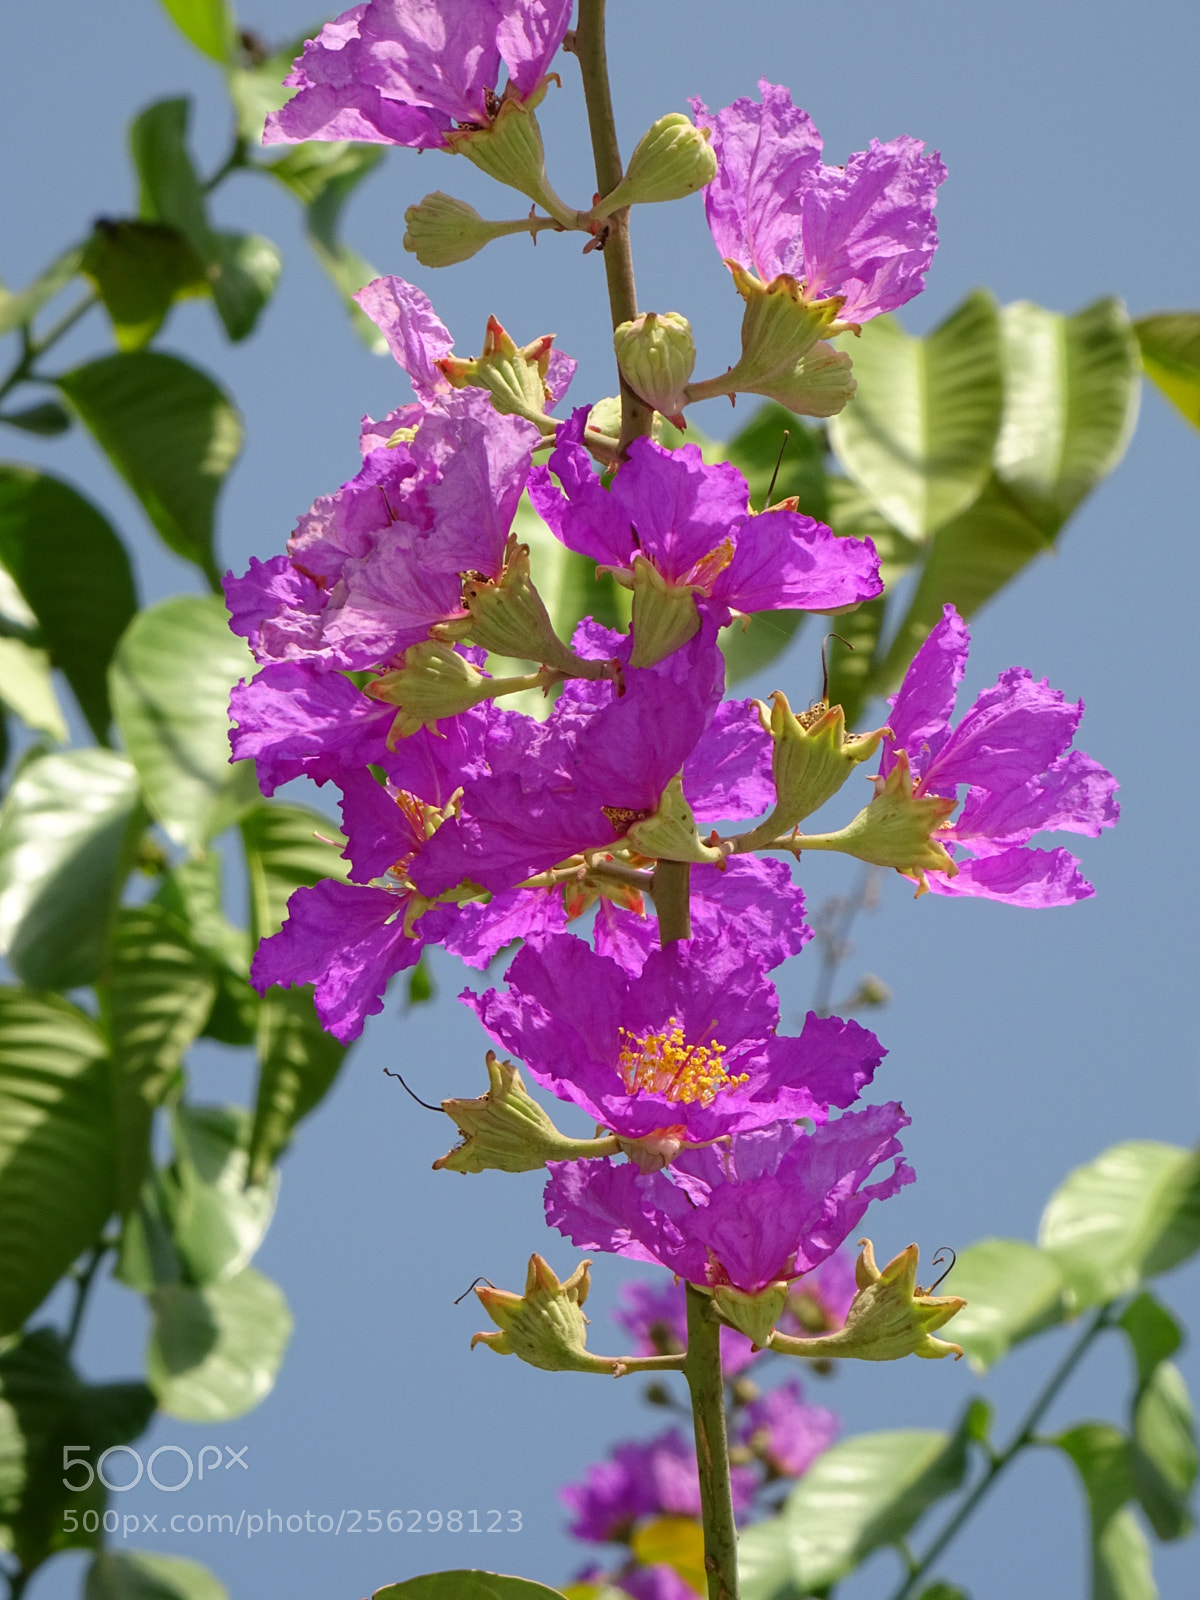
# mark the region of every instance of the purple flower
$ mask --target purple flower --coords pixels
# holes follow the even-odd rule
[[[642,1520],[665,1515],[700,1516],[700,1492],[695,1449],[674,1429],[650,1441],[626,1443],[615,1448],[607,1461],[590,1466],[582,1483],[566,1485],[558,1495],[574,1517],[569,1529],[575,1537],[597,1543],[626,1542],[635,1525]],[[735,1510],[747,1510],[754,1492],[754,1473],[736,1468],[732,1474]]]
[[[780,1036],[778,1000],[762,961],[749,950],[733,923],[711,939],[694,938],[651,952],[637,977],[568,934],[523,947],[506,973],[507,993],[463,994],[495,1041],[522,1060],[538,1083],[580,1106],[596,1121],[629,1141],[670,1134],[671,1147],[803,1117],[823,1124],[831,1107],[849,1107],[869,1082],[884,1053],[875,1036],[855,1023],[809,1014],[801,1037]]]
[[[697,1285],[727,1283],[751,1293],[807,1272],[835,1251],[857,1225],[871,1200],[891,1197],[915,1176],[902,1158],[897,1134],[909,1121],[898,1104],[892,1103],[850,1113],[807,1134],[788,1122],[733,1137],[729,1144],[682,1151],[670,1166],[652,1174],[610,1159],[551,1164],[545,1195],[547,1219],[577,1245],[656,1263]],[[871,1172],[887,1159],[896,1159],[892,1174],[868,1185]]]
[[[876,596],[883,590],[873,543],[835,536],[828,527],[803,514],[782,510],[751,514],[746,479],[731,463],[707,465],[695,445],[668,452],[648,439],[635,439],[609,490],[603,487],[581,442],[587,411],[579,409],[562,431],[549,463],[562,487],[557,490],[546,467],[535,468],[530,476],[530,496],[542,517],[562,543],[632,583],[636,557],[647,561],[670,587],[689,589],[713,605],[722,623],[733,609],[747,614],[775,608],[835,612]]]
[[[696,1590],[680,1576],[674,1568],[661,1562],[635,1568],[614,1577],[613,1586],[618,1590],[630,1596],[632,1600],[695,1600]],[[734,1469],[735,1473],[743,1469]]]
[[[264,144],[311,140],[353,140],[427,148],[448,148],[456,126],[489,126],[498,108],[497,88],[502,62],[510,75],[504,98],[526,101],[537,95],[570,21],[571,0],[371,0],[346,11],[309,42],[285,82],[300,92],[267,119]]]
[[[844,324],[858,324],[902,305],[920,292],[938,240],[933,213],[937,188],[947,174],[937,153],[925,154],[922,142],[905,136],[885,143],[873,140],[869,150],[852,155],[844,168],[822,163],[822,140],[807,112],[793,106],[788,90],[760,81],[761,104],[744,97],[714,115],[698,100],[691,101],[699,126],[711,129],[719,176],[705,191],[707,217],[714,242],[725,260],[757,275],[766,285],[783,273],[801,282],[807,300],[846,297],[838,315]]]
[[[1039,832],[1067,831],[1094,837],[1119,819],[1113,775],[1081,751],[1069,749],[1085,708],[1019,667],[1003,672],[995,685],[983,691],[955,727],[950,726],[969,651],[969,632],[953,606],[946,605],[941,619],[918,651],[892,704],[893,743],[885,747],[879,776],[886,777],[904,752],[912,774],[915,794],[955,798],[964,784],[968,792],[960,816],[934,835],[952,851],[963,846],[974,859],[959,857],[953,879],[934,872],[927,881],[932,891],[949,895],[973,895],[1033,907],[1071,903],[1095,893],[1066,849],[1027,849],[1028,841]]]
[[[653,1281],[639,1280],[621,1285],[614,1320],[633,1337],[635,1355],[681,1354],[687,1348],[686,1293],[683,1283],[670,1278],[657,1278]],[[759,1355],[749,1338],[731,1327],[721,1326],[720,1335],[722,1369],[729,1378],[745,1370]]]
[[[765,1393],[745,1407],[739,1417],[737,1441],[753,1448],[779,1476],[801,1477],[816,1458],[836,1440],[842,1424],[837,1415],[825,1409],[805,1404],[800,1382],[793,1380]]]

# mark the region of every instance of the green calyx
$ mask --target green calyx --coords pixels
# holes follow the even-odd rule
[[[542,97],[540,93],[523,102],[517,99],[504,99],[494,119],[487,127],[456,130],[447,135],[447,146],[452,152],[461,154],[494,179],[526,195],[546,210],[552,218],[565,228],[574,229],[580,226],[579,214],[564,204],[554,192],[546,175],[544,145],[533,107]]]
[[[876,796],[843,830],[825,835],[795,835],[794,846],[797,850],[818,849],[845,853],[871,864],[893,868],[918,883],[917,895],[928,891],[924,873],[935,870],[953,878],[958,870],[942,843],[932,835],[945,825],[957,802],[953,797],[915,796],[907,753],[898,750],[895,764],[886,779],[875,778]]]
[[[717,159],[710,146],[710,130],[697,128],[684,113],[670,113],[657,120],[637,144],[620,184],[592,208],[588,219],[599,221],[632,204],[664,202],[686,197],[704,187],[717,176]]]
[[[414,254],[422,265],[431,268],[445,267],[470,259],[492,240],[509,235],[528,232],[535,238],[538,230],[536,219],[493,222],[485,220],[470,204],[436,190],[405,210],[406,229],[402,242],[405,249]]]
[[[790,1285],[784,1281],[778,1281],[755,1293],[750,1293],[728,1285],[713,1287],[713,1300],[723,1320],[749,1338],[757,1350],[769,1345],[775,1330],[775,1326],[787,1305]]]
[[[797,1338],[776,1333],[769,1340],[770,1349],[811,1359],[836,1358],[888,1361],[914,1354],[923,1359],[942,1359],[951,1354],[959,1359],[963,1352],[959,1345],[932,1337],[934,1331],[942,1327],[968,1302],[957,1296],[932,1296],[917,1285],[918,1248],[914,1243],[895,1257],[882,1271],[877,1267],[871,1241],[864,1238],[856,1267],[857,1292],[848,1312],[843,1328],[836,1333],[812,1338]]]
[[[650,667],[664,659],[694,636],[700,626],[693,586],[670,584],[652,563],[639,552],[633,558],[631,575],[621,574],[633,592],[631,627],[634,642],[630,662],[632,667]]]
[[[687,387],[689,402],[746,391],[772,398],[798,414],[827,417],[839,412],[856,391],[848,355],[821,341],[825,334],[840,331],[836,320],[844,300],[838,296],[809,301],[797,279],[782,273],[766,285],[735,262],[727,261],[745,305],[742,328],[742,356],[725,374]]]
[[[528,1095],[516,1066],[487,1051],[486,1062],[490,1089],[478,1099],[444,1099],[441,1106],[462,1134],[462,1144],[434,1162],[433,1169],[475,1174],[489,1170],[524,1172],[542,1168],[550,1161],[572,1160],[614,1154],[618,1147],[616,1137],[574,1141],[561,1134],[543,1109]]]
[[[444,357],[436,364],[454,388],[479,387],[489,391],[495,408],[499,413],[516,415],[532,422],[552,437],[556,426],[545,414],[550,396],[546,381],[554,335],[544,335],[523,348],[519,347],[495,317],[491,316],[488,321],[482,354],[473,358]]]
[[[682,413],[687,401],[686,388],[695,365],[696,349],[689,321],[682,314],[648,312],[618,326],[614,333],[614,347],[621,374],[638,396],[680,428],[685,427]]]
[[[388,736],[389,749],[424,726],[435,732],[437,723],[485,701],[530,688],[549,687],[561,678],[546,672],[503,678],[487,678],[449,644],[438,640],[426,640],[405,650],[403,667],[386,672],[366,686],[365,693],[371,698],[399,707]]]
[[[676,775],[667,786],[656,809],[650,816],[631,823],[626,834],[629,844],[641,855],[648,859],[720,865],[725,861],[725,852],[719,847],[705,843],[699,836],[693,812],[683,793],[681,775]]]
[[[760,702],[760,716],[773,741],[772,768],[778,804],[764,823],[737,841],[738,852],[760,848],[788,833],[840,790],[854,769],[876,752],[887,729],[883,727],[862,735],[846,734],[843,707],[821,702],[797,717],[782,691],[772,693],[770,710]]]

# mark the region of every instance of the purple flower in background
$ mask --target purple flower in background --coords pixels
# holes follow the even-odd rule
[[[291,143],[309,140],[353,140],[427,148],[450,148],[456,128],[489,126],[499,108],[497,90],[502,62],[510,74],[503,98],[525,102],[537,96],[571,19],[571,0],[371,0],[346,11],[309,42],[285,82],[300,91],[267,121],[263,143]]]
[[[937,187],[947,175],[939,156],[914,138],[902,137],[883,143],[873,139],[869,151],[853,154],[843,168],[822,163],[823,142],[809,115],[793,105],[788,91],[761,80],[761,103],[743,97],[714,115],[696,98],[691,103],[699,126],[710,128],[720,169],[704,193],[709,226],[718,251],[729,263],[754,274],[766,285],[783,273],[801,282],[806,300],[845,297],[837,316],[843,324],[857,324],[901,306],[921,291],[938,240],[933,212]]]
[[[846,1317],[857,1290],[854,1259],[850,1252],[840,1251],[829,1257],[818,1267],[795,1283],[781,1325],[789,1333],[800,1337],[820,1335],[838,1331],[845,1323]]]
[[[610,1159],[551,1164],[545,1195],[547,1220],[581,1248],[602,1250],[661,1265],[684,1279],[701,1285],[727,1283],[752,1294],[774,1282],[799,1277],[832,1254],[858,1224],[872,1199],[888,1198],[913,1179],[896,1136],[909,1120],[898,1103],[850,1112],[808,1134],[789,1123],[733,1136],[729,1144],[682,1151],[670,1166],[652,1174]],[[876,1166],[890,1159],[896,1162],[890,1176],[866,1183]]]
[[[737,1442],[752,1448],[780,1476],[801,1477],[816,1458],[833,1444],[840,1431],[841,1423],[837,1415],[823,1408],[805,1404],[799,1381],[792,1380],[780,1387],[764,1393],[747,1405],[738,1418]]]
[[[614,571],[622,581],[632,584],[637,558],[648,562],[669,587],[691,589],[697,597],[712,602],[722,623],[731,610],[748,613],[781,608],[833,613],[877,596],[883,590],[873,543],[836,536],[824,525],[800,513],[782,510],[751,514],[746,479],[729,462],[708,466],[695,445],[669,451],[646,439],[636,439],[609,490],[603,487],[581,442],[587,412],[581,408],[561,431],[548,467],[536,467],[530,475],[530,499],[557,537],[569,548]],[[561,490],[551,480],[549,468],[558,476]]]
[[[683,1283],[670,1278],[658,1278],[653,1281],[639,1280],[621,1285],[614,1320],[628,1332],[634,1341],[634,1353],[640,1355],[677,1354],[687,1350],[686,1293]],[[731,1327],[722,1326],[720,1333],[722,1369],[727,1377],[736,1376],[747,1368],[759,1355],[749,1338]]]
[[[884,1053],[875,1036],[855,1023],[809,1014],[800,1037],[780,1036],[778,999],[761,960],[748,949],[736,924],[727,925],[716,938],[693,938],[650,953],[636,978],[577,938],[565,934],[522,949],[506,973],[507,992],[463,993],[494,1040],[523,1061],[537,1082],[583,1108],[594,1120],[628,1140],[652,1139],[653,1150],[671,1155],[685,1142],[710,1140],[784,1119],[825,1123],[831,1107],[849,1107],[870,1081]]]
[[[614,1588],[630,1596],[632,1600],[695,1600],[696,1590],[680,1576],[673,1567],[660,1563],[636,1567],[629,1571],[613,1576],[612,1583]]]
[[[694,1448],[674,1429],[652,1440],[619,1445],[607,1460],[590,1466],[582,1482],[565,1486],[558,1495],[573,1516],[569,1529],[575,1537],[596,1543],[626,1542],[638,1521],[665,1515],[698,1517],[700,1513],[699,1479]],[[745,1511],[752,1500],[755,1483],[752,1471],[734,1468],[732,1475],[735,1510]]]
[[[1084,753],[1070,748],[1084,709],[1020,667],[1003,672],[995,685],[981,693],[956,726],[950,726],[969,651],[969,632],[953,606],[949,606],[916,655],[895,698],[889,723],[895,737],[884,749],[880,777],[888,776],[904,752],[912,775],[914,794],[954,798],[964,784],[968,793],[960,816],[934,835],[952,851],[964,846],[973,858],[958,857],[953,879],[935,872],[928,877],[929,889],[941,894],[981,896],[1031,908],[1071,903],[1094,894],[1069,851],[1025,848],[1039,832],[1067,831],[1094,837],[1119,819],[1113,775]]]

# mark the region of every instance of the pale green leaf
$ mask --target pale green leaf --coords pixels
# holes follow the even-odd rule
[[[1143,1291],[1125,1310],[1118,1322],[1127,1334],[1136,1365],[1139,1387],[1149,1382],[1159,1364],[1175,1353],[1183,1343],[1183,1332],[1176,1320],[1152,1294]]]
[[[226,0],[160,0],[165,9],[181,32],[202,52],[219,63],[225,63],[231,55],[236,37],[235,15]]]
[[[1055,1442],[1074,1461],[1087,1497],[1090,1516],[1092,1564],[1091,1600],[1157,1600],[1148,1543],[1127,1505],[1133,1494],[1129,1444],[1123,1434],[1105,1423],[1084,1423],[1058,1436]]]
[[[0,467],[0,561],[11,575],[40,626],[40,642],[49,652],[52,665],[62,669],[97,739],[106,743],[111,716],[106,683],[107,668],[120,636],[137,609],[137,596],[128,556],[121,541],[101,512],[66,482],[30,467]]]
[[[313,1008],[312,988],[306,986],[270,989],[263,998],[259,1010],[258,1046],[259,1074],[250,1147],[250,1174],[256,1180],[262,1179],[289,1142],[296,1124],[317,1106],[332,1087],[346,1054],[346,1048],[322,1028]]]
[[[84,1588],[84,1600],[228,1600],[228,1591],[212,1572],[189,1558],[147,1552],[100,1550],[88,1570]]]
[[[870,321],[850,347],[858,388],[854,400],[830,423],[830,436],[840,463],[886,518],[911,539],[925,540],[971,504],[988,478],[1002,414],[1004,385],[998,308],[991,294],[977,289],[926,339],[911,338],[889,315]]]
[[[233,1279],[247,1266],[263,1239],[273,1217],[278,1191],[278,1175],[268,1173],[262,1182],[249,1183],[250,1115],[241,1108],[182,1105],[176,1109],[173,1125],[176,1156],[172,1169],[172,1232],[175,1246],[191,1284],[200,1287]]]
[[[34,988],[70,988],[93,981],[104,965],[111,925],[145,820],[138,798],[136,776],[128,760],[112,752],[93,748],[43,756],[27,765],[15,778],[0,810],[0,946],[17,975]]]
[[[1137,1288],[1141,1281],[1168,1270],[1200,1249],[1200,1161],[1193,1152],[1163,1143],[1135,1141],[1114,1146],[1093,1161],[1073,1171],[1048,1202],[1041,1221],[1039,1244],[1057,1259],[1076,1310],[1105,1302]]]
[[[1159,1539],[1172,1540],[1184,1537],[1196,1526],[1190,1502],[1198,1467],[1194,1411],[1183,1375],[1171,1361],[1161,1361],[1140,1389],[1133,1407],[1131,1469],[1138,1500]]]
[[[232,1279],[198,1288],[179,1285],[157,1289],[150,1298],[154,1321],[147,1351],[146,1375],[162,1410],[181,1420],[210,1423],[232,1420],[253,1408],[270,1392],[282,1362],[292,1328],[292,1318],[281,1289],[250,1266]]]
[[[78,1256],[95,1242],[115,1205],[114,1132],[111,1088],[104,1040],[87,1015],[60,998],[4,987],[0,991],[0,1337],[20,1327]]]
[[[17,638],[0,636],[0,700],[29,728],[45,734],[57,743],[65,743],[69,732],[52,682],[49,652],[34,647]]]
[[[226,392],[208,375],[176,357],[157,351],[144,350],[118,353],[87,364],[59,377],[58,385],[92,435],[140,501],[149,519],[169,548],[200,567],[215,590],[220,586],[213,546],[216,501],[222,484],[242,449],[242,423]]]
[[[953,1337],[962,1347],[976,1370],[983,1373],[1013,1347],[1040,1331],[1063,1321],[1067,1313],[1063,1278],[1055,1259],[1023,1240],[986,1239],[960,1253],[940,1292],[963,1297],[968,1303],[954,1318]]]
[[[140,612],[119,646],[110,676],[110,690],[117,722],[149,808],[175,842],[197,850],[239,818],[258,794],[252,761],[230,764],[228,702],[232,685],[253,672],[253,661],[244,643],[230,631],[224,606],[215,598],[177,596]]]
[[[296,888],[314,885],[327,877],[347,881],[349,867],[339,852],[345,843],[334,824],[315,810],[277,802],[261,802],[243,816],[242,829],[251,893],[251,934],[255,943],[274,933],[282,926],[288,898]]]
[[[1200,311],[1163,312],[1138,319],[1134,327],[1140,346],[1146,374],[1189,422],[1200,429]]]
[[[215,269],[211,278],[211,289],[215,305],[230,339],[239,342],[252,332],[262,311],[275,292],[282,269],[282,258],[277,246],[263,235],[220,232],[215,237]]]
[[[427,1574],[385,1587],[374,1592],[371,1600],[549,1600],[552,1596],[561,1599],[561,1592],[529,1580],[470,1569]]]
[[[84,247],[76,244],[62,253],[25,289],[15,293],[0,286],[0,337],[31,323],[41,309],[70,282],[79,270]]]
[[[187,146],[191,101],[184,96],[158,101],[145,109],[131,123],[129,133],[130,151],[139,180],[139,212],[143,221],[163,223],[177,230],[203,262],[212,259],[213,239],[208,220],[206,195]]]

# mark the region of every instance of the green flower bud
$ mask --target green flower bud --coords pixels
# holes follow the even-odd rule
[[[567,229],[579,226],[579,214],[564,204],[553,191],[547,179],[543,141],[531,101],[526,102],[513,99],[504,101],[493,121],[486,127],[455,130],[447,135],[447,147],[453,152],[463,154],[474,164],[494,179],[525,194]]]
[[[552,437],[556,425],[546,415],[546,405],[550,396],[545,382],[554,335],[544,335],[524,347],[519,347],[495,317],[488,318],[482,355],[474,358],[443,357],[436,365],[455,388],[476,387],[488,389],[497,412],[520,416],[535,423]]]
[[[623,178],[615,189],[596,204],[589,215],[593,220],[601,220],[632,204],[665,202],[685,197],[704,187],[717,176],[717,159],[709,144],[710,130],[696,127],[684,113],[672,113],[659,118],[641,139],[635,149]]]
[[[618,326],[614,334],[614,346],[621,375],[640,398],[681,428],[685,426],[682,411],[687,402],[686,388],[695,365],[696,350],[689,321],[680,314],[647,312]]]
[[[739,842],[740,851],[755,849],[783,837],[840,790],[856,766],[874,754],[888,729],[882,727],[864,735],[846,735],[843,707],[820,702],[797,718],[782,691],[773,693],[770,714],[760,702],[760,716],[773,741],[772,766],[777,798],[776,808],[767,819]]]
[[[968,1302],[957,1296],[931,1296],[917,1285],[918,1246],[910,1245],[880,1271],[876,1264],[871,1240],[864,1239],[856,1268],[857,1291],[842,1329],[833,1334],[804,1339],[775,1333],[769,1343],[770,1349],[807,1358],[848,1358],[875,1361],[896,1360],[912,1353],[924,1359],[941,1359],[953,1354],[957,1360],[964,1353],[959,1345],[932,1337],[933,1332],[947,1323]]]
[[[528,1094],[515,1065],[499,1060],[490,1049],[485,1057],[490,1089],[478,1099],[443,1099],[442,1108],[462,1133],[463,1143],[433,1163],[433,1169],[469,1173],[491,1170],[522,1172],[540,1169],[549,1161],[570,1160],[613,1154],[618,1150],[616,1137],[574,1141],[561,1134],[544,1110]]]
[[[406,230],[402,241],[405,249],[414,254],[422,265],[431,268],[445,267],[471,258],[493,239],[520,232],[532,231],[529,221],[489,222],[467,203],[436,190],[405,211]]]
[[[548,687],[557,680],[553,675],[543,673],[507,678],[487,678],[446,642],[429,639],[406,649],[403,667],[385,673],[367,685],[364,692],[371,698],[400,707],[388,735],[388,746],[393,749],[398,739],[410,736],[425,725],[436,731],[437,721],[458,715],[475,705],[498,696],[529,688]]]
[[[726,858],[721,848],[708,845],[700,839],[692,810],[683,794],[681,775],[676,775],[669,783],[654,814],[630,823],[626,836],[630,845],[646,858],[720,865]]]
[[[943,827],[958,802],[954,797],[914,796],[907,752],[898,751],[895,764],[886,779],[875,778],[876,796],[842,831],[824,835],[795,835],[797,850],[818,849],[845,853],[874,865],[892,867],[918,883],[917,896],[927,891],[925,872],[935,870],[956,877],[958,868],[934,833]]]

